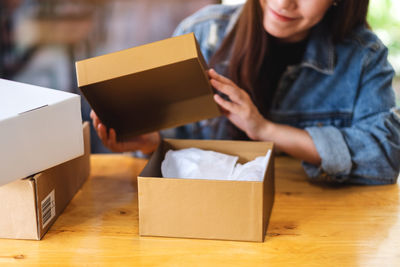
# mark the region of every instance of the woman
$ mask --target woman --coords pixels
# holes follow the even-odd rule
[[[273,141],[278,149],[302,160],[305,171],[310,178],[329,181],[368,184],[387,184],[396,182],[400,166],[400,112],[395,107],[394,95],[391,85],[394,72],[387,60],[387,50],[377,37],[368,29],[366,18],[369,0],[345,0],[341,1],[323,0],[249,0],[242,6],[228,6],[218,5],[206,7],[185,20],[178,26],[175,35],[194,32],[206,59],[214,69],[208,71],[211,83],[219,92],[213,97],[227,117],[202,122],[177,128],[173,134],[180,138],[204,138],[245,139]],[[129,151],[139,149],[146,153],[153,152],[160,141],[159,133],[148,134],[122,143],[117,143],[114,129],[108,132],[92,112],[95,127],[104,144],[114,151]]]

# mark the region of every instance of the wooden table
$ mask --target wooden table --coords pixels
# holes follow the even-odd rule
[[[24,264],[77,265],[168,266],[297,266],[400,266],[400,216],[399,185],[379,186],[322,186],[309,183],[298,161],[285,157],[278,157],[276,161],[276,199],[265,243],[146,237],[138,237],[137,183],[135,178],[145,164],[146,160],[117,155],[92,155],[92,175],[41,241],[0,240],[0,264],[20,263]]]

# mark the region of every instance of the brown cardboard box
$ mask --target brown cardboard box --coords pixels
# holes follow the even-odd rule
[[[88,177],[90,172],[90,140],[89,123],[85,122],[83,126],[84,136],[84,155],[56,166],[30,177],[9,183],[0,187],[0,228],[0,238],[25,239],[29,239],[40,240],[64,209]]]
[[[115,129],[119,139],[168,128],[179,126],[192,122],[219,116],[220,112],[212,96],[212,88],[206,73],[207,66],[193,33],[190,33],[137,47],[76,62],[76,66],[78,85],[87,100],[100,119],[107,127]]]
[[[161,178],[161,163],[166,152],[170,149],[179,149],[194,147],[239,156],[239,162],[243,163],[254,159],[255,157],[265,155],[269,149],[273,150],[273,144],[268,142],[232,141],[202,140],[187,140],[165,139],[150,159],[147,165],[138,178],[139,214],[139,233],[143,236],[154,236],[177,237],[234,240],[263,242],[267,228],[274,200],[274,158],[272,153],[264,178],[264,182],[191,179]]]

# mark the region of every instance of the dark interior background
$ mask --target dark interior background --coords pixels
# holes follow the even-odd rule
[[[8,79],[70,92],[78,93],[75,72],[75,61],[136,46],[170,37],[178,23],[183,19],[206,5],[221,2],[217,0],[0,0],[0,77]],[[92,146],[92,153],[108,152],[91,128]],[[83,120],[90,120],[89,116],[90,108],[84,99],[82,105]]]

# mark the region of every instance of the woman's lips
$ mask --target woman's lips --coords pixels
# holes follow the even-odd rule
[[[269,7],[270,12],[272,13],[274,17],[281,21],[286,22],[292,21],[297,19],[298,18],[287,17],[280,14],[275,11],[271,8]]]

